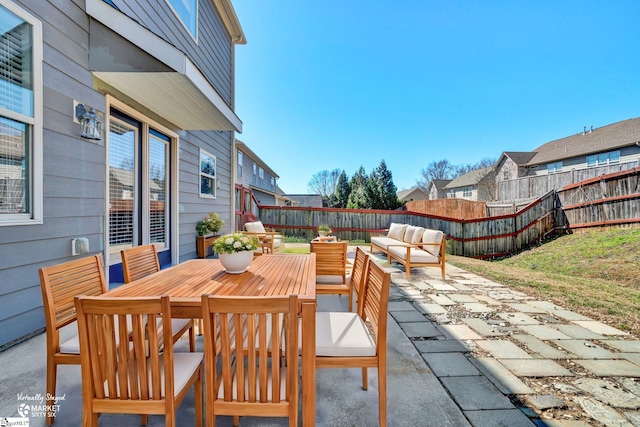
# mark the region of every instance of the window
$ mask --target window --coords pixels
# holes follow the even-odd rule
[[[471,187],[467,187],[463,188],[463,197],[472,197],[473,188]]]
[[[604,166],[612,164],[618,164],[620,161],[620,150],[616,150],[611,152],[598,154],[596,155],[591,155],[587,156],[587,166],[590,167]]]
[[[562,171],[562,163],[561,161],[559,162],[549,163],[547,166],[547,170],[549,174],[558,173]]]
[[[273,177],[270,178],[271,187],[275,190],[275,178]]]
[[[243,165],[243,153],[240,151],[238,151],[237,154],[237,177],[240,178],[242,177]]]
[[[166,0],[173,11],[194,39],[197,40],[198,3],[198,0]]]
[[[208,153],[204,150],[200,148],[200,196],[214,198],[216,197],[216,157]]]
[[[0,60],[2,64],[0,68],[0,225],[42,224],[42,75],[41,71],[42,57],[42,35],[41,22],[8,1],[7,6],[0,6]]]
[[[503,173],[503,180],[508,180],[510,179],[510,175],[508,170],[504,170]]]
[[[259,184],[261,187],[264,186],[264,170],[260,167],[258,171],[259,180]]]
[[[257,165],[254,161],[253,164],[253,171],[252,182],[253,184],[257,184]]]
[[[111,106],[110,111],[108,144],[109,250],[109,264],[116,264],[120,262],[119,250],[135,246],[152,243],[158,245],[158,249],[168,248],[170,240],[170,218],[171,182],[170,161],[172,144],[176,145],[175,138],[154,128],[149,124]]]

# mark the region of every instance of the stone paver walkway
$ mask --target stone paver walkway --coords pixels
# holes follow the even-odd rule
[[[442,280],[438,269],[420,268],[412,269],[411,279],[406,279],[403,266],[387,265],[385,257],[377,256],[376,260],[390,269],[392,277],[389,311],[473,426],[554,426],[559,427],[604,426],[640,426],[640,342],[637,337],[546,301],[538,301],[522,293],[447,264],[446,280]]]

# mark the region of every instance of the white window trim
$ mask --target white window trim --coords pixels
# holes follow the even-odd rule
[[[199,25],[199,0],[194,0],[196,9],[195,10],[196,17],[195,18],[195,34],[193,34],[178,12],[174,8],[171,0],[165,0],[165,1],[187,32],[197,45],[198,41]]]
[[[217,184],[218,180],[217,175],[217,157],[209,152],[199,147],[198,166],[198,193],[200,198],[216,199],[217,195]],[[204,154],[212,158],[213,158],[215,166],[214,167],[214,171],[215,175],[204,174],[201,170],[201,160],[202,154]],[[212,186],[213,193],[212,195],[201,193],[201,178],[203,175],[209,177],[213,177],[213,188]]]
[[[27,214],[0,214],[0,226],[31,225],[43,224],[43,87],[42,71],[43,51],[42,23],[32,15],[17,6],[9,0],[0,0],[1,5],[27,22],[32,26],[33,82],[33,117],[23,115],[0,107],[0,114],[17,121],[31,125],[31,138],[30,145],[31,165],[29,172],[31,184],[30,191],[30,200],[31,212]]]
[[[113,97],[112,95],[107,94],[105,98],[106,104],[105,122],[104,127],[107,131],[104,133],[108,134],[110,116],[109,112],[112,106],[126,114],[143,122],[146,126],[147,131],[149,125],[168,136],[173,140],[169,147],[170,163],[170,175],[171,179],[170,184],[171,193],[166,195],[170,198],[170,222],[168,225],[171,227],[170,232],[171,264],[178,264],[180,257],[178,241],[179,237],[179,193],[178,189],[179,181],[178,175],[179,171],[178,166],[180,162],[178,146],[179,148],[180,143],[178,134],[146,116],[135,109]],[[105,212],[109,212],[109,175],[108,162],[106,162],[105,173]],[[118,261],[109,259],[109,232],[104,232],[104,247],[107,248],[104,252],[106,266]],[[109,214],[104,215],[104,230],[109,230]],[[109,151],[109,142],[108,137],[105,137],[105,147],[107,154]],[[107,283],[109,279],[107,276]]]

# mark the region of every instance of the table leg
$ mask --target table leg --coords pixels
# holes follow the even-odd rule
[[[316,306],[315,302],[302,303],[302,404],[302,425],[305,427],[311,427],[315,426],[316,377],[316,365],[315,361],[316,351],[316,341],[315,337],[316,331],[315,323],[316,319]]]

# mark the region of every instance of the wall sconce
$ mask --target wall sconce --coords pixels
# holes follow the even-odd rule
[[[216,188],[219,189],[221,188],[221,179],[217,179],[216,182]]]
[[[84,104],[78,103],[75,107],[75,116],[80,124],[80,137],[87,139],[98,140],[102,139],[103,120],[100,114],[96,113],[95,109]]]

